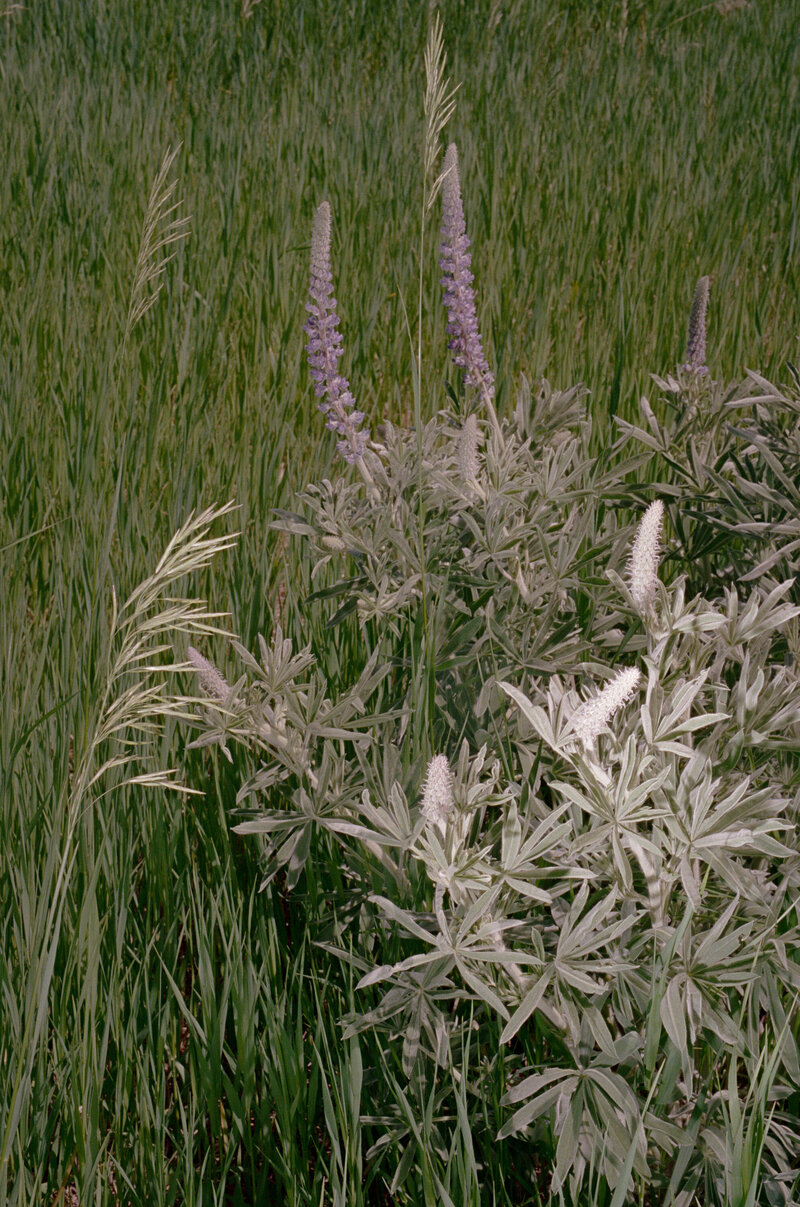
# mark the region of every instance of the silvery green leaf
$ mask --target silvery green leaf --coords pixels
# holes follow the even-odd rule
[[[551,748],[556,750],[560,748],[549,722],[547,715],[541,707],[535,705],[515,686],[506,682],[500,682],[496,685],[516,703],[533,728]]]
[[[493,988],[474,973],[464,961],[456,957],[456,966],[462,978],[475,994],[504,1019],[508,1019],[509,1015],[507,1009],[498,995]]]
[[[677,618],[672,625],[674,632],[687,633],[703,633],[721,629],[726,623],[726,617],[711,611],[696,613],[690,613]]]
[[[503,823],[502,834],[501,859],[503,866],[513,866],[519,852],[522,836],[522,830],[516,805],[513,800],[508,809]]]
[[[553,900],[552,893],[540,888],[528,881],[521,879],[516,876],[512,876],[506,873],[503,877],[503,882],[507,887],[525,897],[548,905]]]
[[[568,1072],[562,1069],[551,1069],[543,1073],[533,1073],[514,1085],[502,1096],[501,1105],[507,1105],[530,1099],[539,1095],[542,1090],[556,1082],[567,1080],[571,1080]]]
[[[552,971],[546,971],[535,981],[522,1000],[507,1023],[500,1037],[500,1042],[505,1043],[514,1037],[522,1026],[527,1022],[539,1005],[549,986],[552,978]]]
[[[369,900],[377,904],[385,915],[400,925],[415,937],[428,944],[436,942],[436,936],[430,932],[424,930],[408,911],[401,908],[386,898],[379,895],[371,895]]]
[[[460,944],[472,929],[476,922],[492,909],[499,896],[501,885],[494,885],[483,892],[469,908],[460,922],[456,935],[456,942]]]
[[[670,980],[660,1006],[660,1014],[665,1030],[680,1054],[685,1068],[689,1066],[690,1059],[688,1049],[685,1010],[682,994],[686,978],[679,974]]]
[[[376,967],[371,970],[360,979],[356,985],[356,989],[362,989],[374,984],[379,983],[394,974],[396,966],[391,964],[384,964]]]
[[[510,1119],[500,1128],[497,1138],[501,1140],[523,1129],[544,1113],[553,1107],[561,1096],[571,1094],[576,1088],[578,1084],[578,1078],[565,1073],[561,1070],[557,1070],[554,1075],[559,1079],[558,1084],[550,1086],[514,1113]]]
[[[305,520],[302,516],[283,509],[273,509],[273,513],[277,518],[270,526],[278,530],[300,535],[313,537],[317,535],[316,529]]]

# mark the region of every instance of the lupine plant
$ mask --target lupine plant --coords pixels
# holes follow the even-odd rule
[[[553,1203],[612,1202],[791,1204],[798,1195],[800,1062],[797,1045],[800,768],[800,606],[787,570],[796,556],[797,406],[753,376],[758,392],[721,388],[705,368],[709,277],[700,278],[692,307],[685,365],[658,383],[673,407],[669,424],[644,401],[645,428],[624,424],[617,445],[596,456],[582,391],[520,384],[514,414],[500,421],[479,331],[455,144],[440,165],[443,214],[440,260],[450,348],[467,392],[458,413],[444,408],[414,432],[384,422],[380,445],[370,443],[337,364],[341,349],[331,285],[329,207],[323,202],[313,223],[308,354],[312,379],[344,459],[362,469],[310,484],[273,524],[304,544],[316,587],[307,607],[358,633],[362,660],[331,678],[309,647],[297,649],[279,627],[255,656],[233,640],[243,675],[231,686],[198,650],[188,651],[204,700],[194,744],[240,750],[239,834],[259,837],[266,880],[297,890],[324,844],[335,845],[340,889],[315,938],[358,977],[354,1009],[341,1019],[343,1041],[372,1030],[384,1037],[385,1065],[373,1085],[376,1140],[366,1159],[384,1163],[390,1193],[400,1195],[413,1160],[423,1161],[427,1202],[448,1202],[447,1157],[469,1101],[489,1100],[500,1076],[503,1095],[469,1145],[523,1137],[531,1154],[530,1199],[550,1193]],[[645,480],[655,450],[657,483]],[[784,401],[794,422],[774,418]],[[746,519],[756,500],[764,518]],[[417,1120],[411,1102],[428,1103]]]
[[[413,759],[413,684],[404,648],[411,638],[419,579],[388,580],[395,543],[380,562],[380,538],[395,530],[396,504],[389,490],[369,507],[360,498],[361,538],[343,507],[353,496],[325,491],[305,495],[318,556],[336,539],[342,558],[376,566],[348,584],[370,657],[353,687],[331,700],[307,650],[295,653],[279,633],[257,662],[240,649],[252,681],[223,705],[210,696],[202,742],[239,740],[269,756],[242,786],[240,801],[252,808],[239,832],[265,835],[266,875],[284,869],[289,886],[298,882],[316,829],[343,843],[342,863],[351,869],[352,905],[334,927],[335,947],[362,972],[363,1010],[346,1022],[349,1035],[368,1025],[384,1028],[389,1045],[403,1035],[403,1065],[409,1078],[454,1061],[467,1010],[478,1018],[486,1044],[492,1015],[500,1017],[509,1054],[508,1117],[496,1120],[501,1135],[527,1128],[533,1144],[554,1152],[553,1178],[578,1198],[582,1176],[596,1159],[613,1186],[632,1156],[630,1178],[661,1180],[682,1202],[701,1185],[709,1201],[723,1200],[732,1171],[720,1146],[728,1070],[737,1059],[754,1072],[767,1041],[780,1053],[769,1095],[771,1117],[763,1157],[771,1185],[788,1191],[795,1133],[782,1107],[795,1092],[796,1048],[787,1016],[800,983],[794,956],[798,858],[793,836],[799,798],[796,754],[800,706],[796,667],[799,608],[786,600],[788,584],[758,583],[744,592],[688,599],[682,577],[665,587],[655,575],[653,507],[616,547],[618,567],[607,580],[573,565],[573,586],[558,583],[550,544],[533,567],[541,595],[507,578],[464,527],[455,528],[451,559],[437,574],[436,752]],[[396,930],[406,936],[411,950],[391,963],[381,959],[379,938],[391,950]],[[585,626],[568,606],[580,591],[592,598]],[[530,611],[538,655],[520,656],[535,640],[518,614]],[[441,548],[446,533],[432,519],[425,535]],[[486,479],[487,506],[503,506],[499,491]],[[453,564],[472,545],[463,578]],[[561,608],[541,605],[561,591]],[[658,1093],[643,1109],[655,1077]]]

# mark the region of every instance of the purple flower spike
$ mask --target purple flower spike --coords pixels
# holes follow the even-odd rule
[[[448,317],[447,331],[453,362],[464,369],[464,383],[477,387],[490,405],[494,396],[494,379],[484,355],[477,321],[471,262],[461,194],[456,144],[452,142],[447,149],[444,160],[442,178],[443,215],[440,251],[440,266],[444,275],[440,280],[444,290],[444,303]]]
[[[331,218],[329,203],[323,202],[316,211],[312,230],[310,300],[305,307],[311,315],[303,328],[310,338],[306,348],[316,396],[320,399],[319,408],[327,417],[326,427],[341,436],[336,449],[349,464],[362,459],[369,438],[369,431],[359,430],[365,415],[353,409],[355,403],[347,381],[338,371],[337,362],[342,353],[342,336],[337,330],[339,322],[333,290],[330,262]]]
[[[686,362],[682,368],[699,376],[708,374],[706,363],[706,316],[709,296],[710,280],[709,276],[703,276],[698,280],[694,295],[689,318],[686,354]]]

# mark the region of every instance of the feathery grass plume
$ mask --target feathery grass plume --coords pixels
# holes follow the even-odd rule
[[[476,414],[471,413],[464,422],[458,441],[458,452],[459,468],[463,481],[470,485],[477,483],[479,471],[479,459],[478,452],[479,432]]]
[[[222,701],[226,699],[230,692],[230,686],[215,666],[198,652],[191,644],[188,648],[189,660],[196,671],[198,682],[202,691],[208,696]]]
[[[637,529],[631,551],[629,563],[629,582],[631,595],[640,614],[647,615],[652,612],[657,590],[661,532],[664,514],[664,505],[660,499],[656,499],[647,508]]]
[[[166,249],[188,237],[190,218],[176,216],[182,201],[173,199],[178,180],[168,181],[169,174],[181,147],[180,143],[173,149],[168,148],[151,190],[140,242],[133,287],[131,294],[125,335],[127,339],[137,323],[154,304],[163,286],[166,266],[176,255],[174,250],[167,254]]]
[[[442,831],[454,808],[453,787],[453,778],[447,757],[443,755],[435,755],[429,763],[424,784],[421,811],[429,825],[437,824]]]
[[[455,95],[460,85],[451,88],[449,79],[445,79],[446,55],[443,48],[442,20],[437,12],[431,27],[424,55],[426,86],[424,101],[425,131],[424,154],[424,177],[426,188],[439,154],[439,142],[441,133],[455,110]],[[434,204],[443,180],[443,173],[433,181],[427,194],[424,208],[426,213]]]
[[[75,779],[73,802],[78,801],[101,776],[141,759],[147,752],[147,744],[155,729],[154,718],[171,716],[192,719],[191,698],[168,693],[166,676],[190,668],[185,664],[160,665],[154,660],[171,650],[174,633],[211,634],[223,632],[216,622],[224,613],[209,613],[202,602],[165,595],[172,583],[209,565],[213,558],[236,543],[236,534],[208,537],[209,529],[216,520],[229,514],[236,505],[229,503],[222,507],[209,509],[189,518],[171,539],[153,574],[136,588],[121,609],[114,607],[111,630],[111,650],[118,649],[110,661],[95,728]],[[97,753],[102,744],[118,739],[122,748],[95,769]],[[176,788],[171,771],[166,771],[159,785],[165,788]]]
[[[600,732],[606,727],[614,714],[632,695],[640,681],[640,672],[637,667],[622,669],[605,687],[598,695],[588,700],[577,708],[571,717],[571,729],[582,742],[585,748],[591,748]]]
[[[470,242],[467,236],[461,193],[456,143],[451,143],[446,150],[442,180],[443,213],[440,250],[441,283],[444,291],[444,303],[448,318],[447,330],[453,362],[464,370],[463,378],[466,384],[475,386],[480,392],[494,423],[497,423],[493,405],[494,393],[494,379],[484,355],[478,326],[471,268]]]
[[[225,614],[209,612],[202,601],[171,596],[170,590],[175,582],[206,567],[214,557],[234,544],[237,534],[209,537],[211,525],[234,510],[233,503],[192,516],[170,540],[152,575],[137,586],[121,609],[113,596],[106,666],[94,715],[68,796],[63,843],[51,869],[52,883],[41,890],[49,894],[49,907],[30,946],[36,952],[28,978],[27,998],[22,1008],[26,1020],[22,1040],[15,1054],[12,1106],[0,1136],[0,1186],[5,1175],[19,1122],[30,1090],[31,1072],[45,1018],[65,899],[77,852],[76,835],[86,801],[101,780],[118,771],[123,774],[112,786],[139,785],[188,793],[194,791],[179,784],[172,769],[133,774],[130,766],[151,754],[160,718],[193,719],[193,699],[168,691],[168,677],[192,667],[184,663],[161,664],[160,657],[171,652],[174,633],[209,635],[224,632],[216,622]]]
[[[700,376],[708,373],[706,362],[706,318],[710,285],[710,277],[706,275],[699,279],[696,286],[690,311],[685,359],[686,363],[681,367],[685,370],[692,372]]]
[[[359,429],[365,415],[354,408],[354,400],[347,381],[338,371],[337,363],[342,353],[342,336],[337,330],[339,322],[333,290],[330,259],[331,217],[329,202],[325,201],[317,208],[312,229],[310,300],[305,307],[311,314],[304,328],[309,337],[306,349],[316,397],[325,400],[318,403],[319,409],[327,416],[326,427],[341,436],[336,449],[348,463],[353,464],[361,459],[369,439],[369,431]]]

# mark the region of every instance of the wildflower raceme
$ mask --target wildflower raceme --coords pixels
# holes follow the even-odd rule
[[[453,779],[447,756],[437,755],[430,760],[427,770],[423,791],[421,811],[429,825],[436,824],[443,830],[454,808],[453,789]]]
[[[709,296],[710,276],[703,276],[697,282],[690,312],[686,351],[686,363],[681,367],[700,376],[707,374],[708,370],[706,363],[706,316]]]
[[[215,666],[191,645],[188,648],[188,657],[197,675],[199,686],[206,696],[220,700],[225,700],[229,696],[230,686]]]
[[[316,211],[312,230],[310,299],[306,307],[310,314],[304,328],[310,339],[306,348],[316,396],[320,399],[319,408],[327,416],[326,427],[340,436],[336,449],[349,464],[361,460],[369,438],[369,432],[360,428],[365,415],[354,409],[354,399],[346,379],[338,372],[337,363],[342,353],[342,336],[337,330],[339,322],[333,290],[330,260],[331,218],[329,202],[323,202]]]
[[[639,525],[632,547],[629,565],[629,582],[631,595],[638,611],[644,616],[652,614],[657,591],[661,530],[665,507],[660,499],[656,499],[648,506]]]
[[[461,193],[456,144],[452,142],[448,147],[444,159],[442,177],[443,218],[442,222],[440,252],[441,283],[444,291],[444,303],[448,317],[447,331],[453,362],[464,370],[464,382],[478,389],[488,407],[492,409],[494,394],[494,379],[484,355],[478,326],[471,268],[470,242],[467,236]]]
[[[477,483],[480,470],[478,450],[479,436],[477,417],[473,413],[466,418],[460,434],[458,446],[459,468],[462,479],[469,486]]]
[[[597,737],[608,724],[615,712],[624,705],[634,692],[640,680],[640,671],[636,668],[626,668],[617,674],[598,695],[588,700],[577,708],[571,719],[571,727],[576,736],[581,740],[585,748],[592,748]]]

